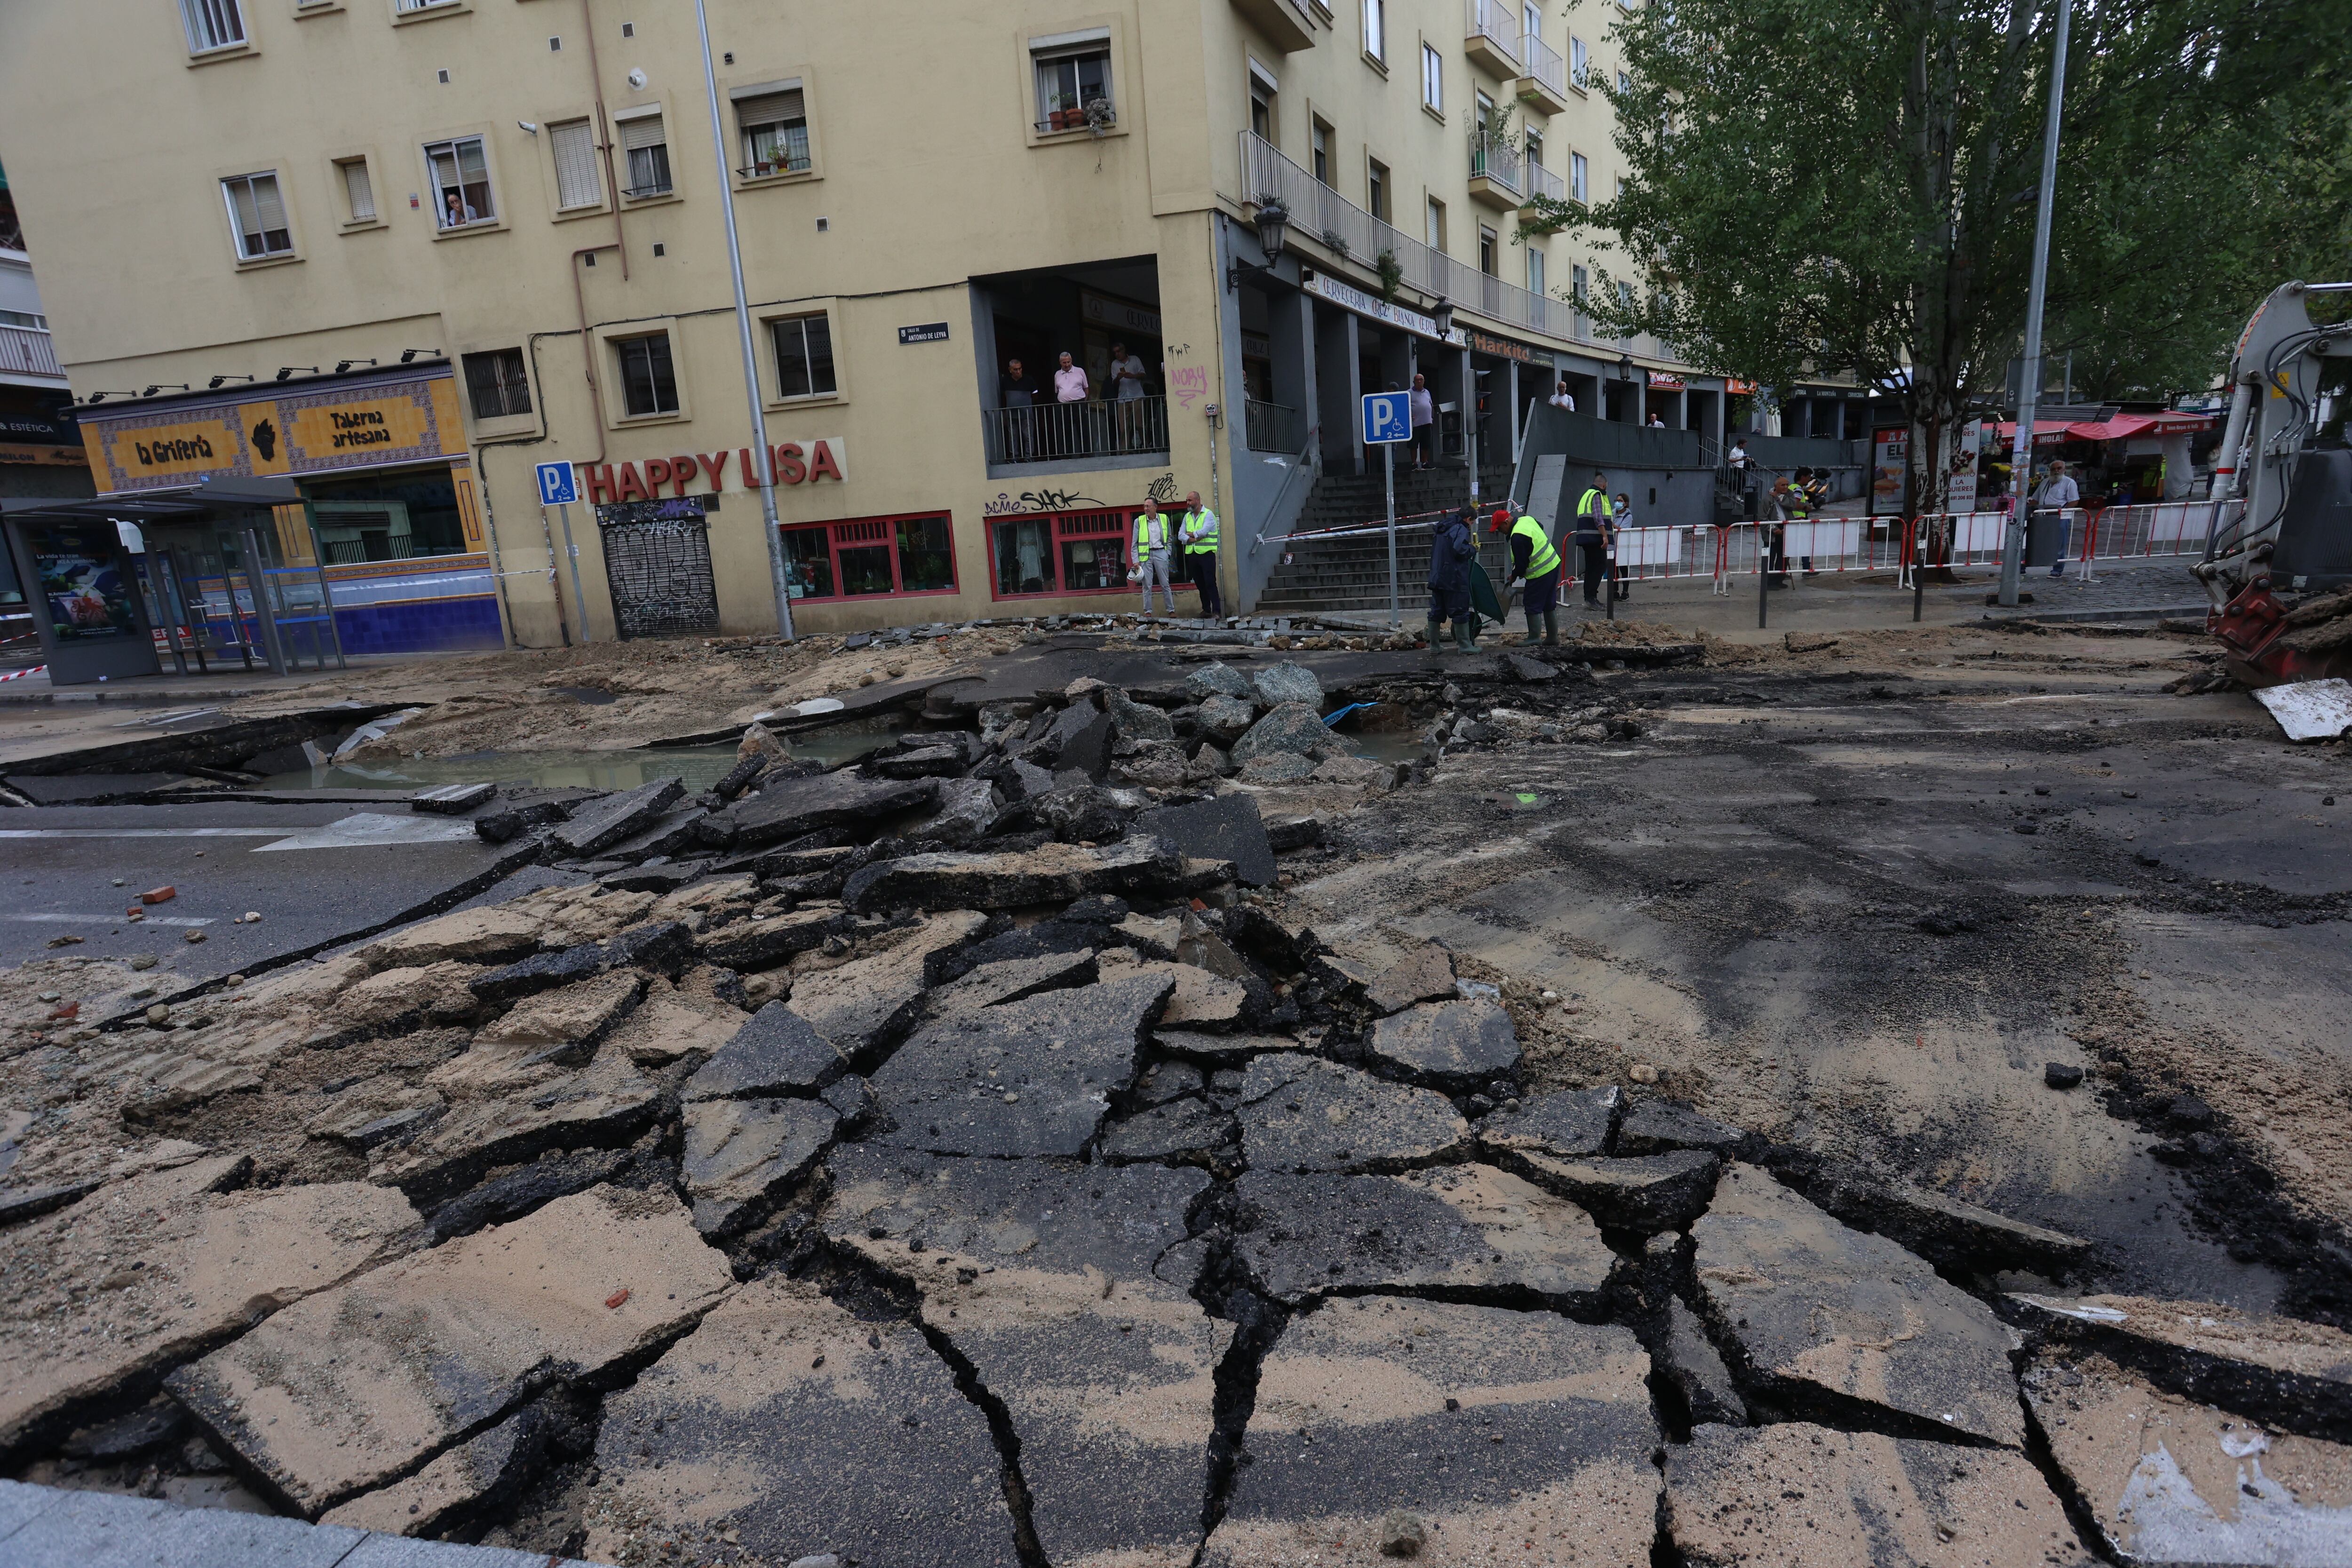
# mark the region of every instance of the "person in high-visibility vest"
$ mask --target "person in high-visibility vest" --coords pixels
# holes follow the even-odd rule
[[[1573,541],[1579,549],[1585,605],[1597,607],[1601,605],[1600,594],[1606,569],[1607,549],[1613,530],[1612,502],[1604,476],[1597,471],[1578,502]]]
[[[1134,538],[1135,565],[1141,589],[1141,614],[1150,613],[1152,586],[1156,577],[1165,600],[1167,614],[1173,616],[1177,609],[1169,571],[1175,536],[1171,524],[1155,499],[1148,498],[1136,515]]]
[[[1185,554],[1185,565],[1198,592],[1202,616],[1222,618],[1223,612],[1218,575],[1218,554],[1220,544],[1220,524],[1215,511],[1202,506],[1197,491],[1188,493],[1179,526],[1179,537]]]
[[[1489,531],[1500,531],[1509,523],[1511,563],[1506,586],[1514,581],[1524,582],[1522,605],[1527,619],[1527,642],[1534,643],[1540,621],[1546,646],[1558,646],[1557,605],[1563,561],[1537,519],[1524,514],[1512,522],[1507,509],[1497,507],[1492,516]]]

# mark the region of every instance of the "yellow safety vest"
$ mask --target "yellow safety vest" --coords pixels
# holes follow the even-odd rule
[[[1512,530],[1513,537],[1527,537],[1530,542],[1530,552],[1526,574],[1530,581],[1556,571],[1560,564],[1560,559],[1537,519],[1523,515],[1517,520]]]
[[[1139,558],[1153,549],[1172,549],[1175,543],[1175,537],[1164,513],[1156,510],[1136,514],[1135,544]],[[1156,546],[1150,542],[1150,525],[1155,522],[1159,524],[1160,541]]]
[[[1580,500],[1577,514],[1580,518],[1594,515],[1597,502],[1598,514],[1604,517],[1610,516],[1610,505],[1606,490],[1597,488],[1588,488]]]
[[[1791,521],[1803,521],[1809,516],[1810,510],[1809,498],[1804,489],[1791,481],[1787,493]]]
[[[1213,510],[1204,509],[1198,512],[1186,511],[1180,522],[1180,538],[1183,537],[1181,531],[1197,523],[1202,525],[1202,531],[1185,543],[1186,553],[1214,553],[1219,546],[1219,521]]]

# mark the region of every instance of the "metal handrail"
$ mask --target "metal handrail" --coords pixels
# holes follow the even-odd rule
[[[1320,426],[1311,426],[1307,434],[1304,444],[1296,456],[1286,477],[1265,512],[1265,516],[1269,519],[1278,516],[1289,496],[1292,486],[1304,475],[1312,480],[1317,467],[1316,449],[1320,438]],[[1253,554],[1270,538],[1261,531],[1252,536],[1249,552]],[[1271,537],[1284,541],[1296,536],[1286,533]]]
[[[1089,399],[981,410],[985,459],[991,466],[1054,461],[1086,458],[1164,454],[1170,449],[1167,401],[1163,395],[1124,400]]]
[[[1482,137],[1471,152],[1470,175],[1474,178],[1483,175],[1498,183],[1516,195],[1525,195],[1526,188],[1522,173],[1523,163],[1518,149],[1511,143]]]
[[[1467,0],[1467,28],[1470,35],[1486,37],[1508,59],[1517,64],[1521,58],[1518,50],[1523,37],[1518,29],[1520,19],[1496,0]]]
[[[1530,198],[1546,197],[1559,201],[1566,200],[1566,185],[1563,178],[1531,158],[1526,162],[1528,183],[1523,194]]]
[[[1525,64],[1525,75],[1538,81],[1562,99],[1568,95],[1569,85],[1565,60],[1534,34],[1525,34],[1523,37],[1523,50],[1521,58]]]
[[[14,325],[0,325],[0,373],[63,376],[64,373],[57,357],[52,335],[47,330]]]

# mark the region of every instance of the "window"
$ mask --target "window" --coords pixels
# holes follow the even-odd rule
[[[1086,127],[1089,105],[1101,104],[1100,113],[1109,114],[1113,102],[1108,33],[1099,30],[1091,34],[1034,42],[1031,45],[1036,77],[1038,131],[1054,131]]]
[[[531,414],[532,409],[523,352],[519,347],[463,355],[462,363],[476,420],[488,420]]]
[[[673,187],[663,119],[658,111],[620,121],[621,141],[626,155],[628,184],[623,194],[633,200],[669,194]]]
[[[1589,200],[1589,165],[1585,154],[1571,153],[1570,167],[1570,195],[1571,199],[1581,205]]]
[[[1372,216],[1383,222],[1390,222],[1390,173],[1386,166],[1377,161],[1368,161],[1368,207]]]
[[[457,4],[457,0],[396,0],[395,8],[399,14],[405,15],[434,9],[446,5]]]
[[[247,37],[238,0],[180,0],[191,53],[202,53],[245,44]]]
[[[1616,80],[1618,92],[1622,94],[1630,93],[1632,85],[1629,73],[1622,69],[1617,72]]]
[[[494,221],[496,216],[482,138],[467,137],[426,145],[425,149],[434,196],[436,221],[443,231]]]
[[[1252,132],[1271,144],[1278,144],[1276,104],[1277,89],[1276,84],[1261,74],[1253,62],[1250,88],[1250,113]]]
[[[1583,40],[1571,35],[1570,41],[1570,79],[1572,85],[1580,90],[1589,85],[1591,65],[1588,47]]]
[[[780,320],[771,323],[778,368],[779,395],[784,398],[827,395],[838,391],[827,314],[819,312]]]
[[[1480,271],[1488,276],[1498,276],[1498,236],[1494,229],[1482,226],[1479,230],[1478,260]]]
[[[1443,202],[1433,197],[1428,199],[1426,205],[1426,226],[1425,240],[1431,248],[1443,252],[1445,248],[1445,208]]]
[[[341,179],[346,197],[347,222],[356,224],[374,221],[377,214],[367,162],[363,157],[339,161],[336,166]]]
[[[556,176],[559,211],[601,205],[602,198],[596,166],[596,151],[593,132],[589,121],[582,119],[551,126],[550,134]]]
[[[989,530],[993,597],[1002,598],[1030,595],[1131,592],[1126,578],[1129,543],[1133,534],[1134,509],[1106,509],[1078,512],[1031,514],[992,521]]]
[[[1589,338],[1589,322],[1585,312],[1589,291],[1589,276],[1586,267],[1574,264],[1571,268],[1571,284],[1570,294],[1577,309],[1573,324],[1574,335],[1579,339]]]
[[[619,341],[614,345],[619,361],[625,413],[630,418],[677,413],[679,406],[669,342],[666,332]]]
[[[950,518],[944,513],[904,517],[863,519],[782,530],[789,595],[795,599],[823,599],[907,594],[952,593],[957,588]]]
[[[1523,34],[1526,38],[1540,40],[1541,31],[1540,25],[1542,13],[1540,6],[1531,1],[1523,5]]]
[[[1524,132],[1524,144],[1527,162],[1530,164],[1540,164],[1542,161],[1543,137],[1539,132],[1530,129]]]
[[[1377,60],[1385,61],[1385,0],[1363,0],[1364,52]]]
[[[1331,170],[1330,142],[1332,132],[1329,126],[1318,120],[1312,123],[1311,137],[1311,153],[1314,175],[1318,182],[1328,186],[1334,185]]]
[[[1542,297],[1547,293],[1546,258],[1542,251],[1531,245],[1527,248],[1528,270],[1528,288],[1530,292]]]
[[[1441,114],[1444,110],[1442,69],[1442,58],[1434,46],[1423,43],[1422,52],[1422,96],[1424,108]]]
[[[803,89],[796,86],[736,100],[735,109],[743,147],[744,165],[739,172],[746,177],[806,172],[812,167]]]
[[[264,172],[225,179],[222,184],[242,260],[254,260],[293,253],[289,221],[275,173]]]

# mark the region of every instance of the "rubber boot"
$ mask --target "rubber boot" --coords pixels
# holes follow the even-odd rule
[[[1545,610],[1543,616],[1545,634],[1543,639],[1544,646],[1554,647],[1559,646],[1558,612],[1556,608]]]
[[[1527,646],[1532,646],[1538,641],[1540,618],[1540,613],[1529,608],[1526,613],[1527,631],[1523,643]]]
[[[1443,648],[1441,628],[1442,623],[1433,617],[1427,621],[1427,647],[1424,657],[1431,662],[1437,662],[1442,659]]]
[[[1475,616],[1472,613],[1455,620],[1454,624],[1454,637],[1458,650],[1465,652],[1475,652],[1476,647],[1477,623]]]

